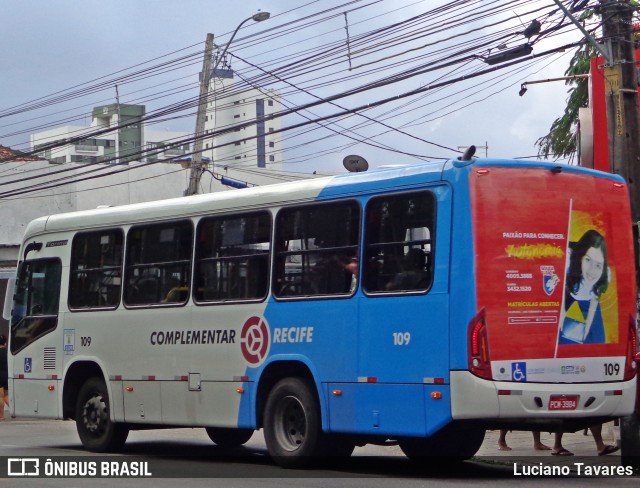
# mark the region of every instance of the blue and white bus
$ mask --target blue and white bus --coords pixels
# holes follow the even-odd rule
[[[480,448],[486,428],[573,430],[633,412],[636,392],[635,280],[628,191],[621,177],[576,167],[538,162],[478,160],[430,163],[139,204],[48,216],[30,222],[24,237],[16,283],[12,292],[9,369],[12,416],[75,420],[82,444],[91,451],[114,451],[123,445],[130,430],[150,428],[203,427],[216,444],[235,447],[248,441],[255,430],[263,429],[268,451],[282,466],[301,466],[316,455],[349,455],[356,445],[395,441],[410,458],[439,455],[469,458]]]

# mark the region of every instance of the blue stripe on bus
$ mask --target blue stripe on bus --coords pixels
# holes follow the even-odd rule
[[[422,183],[440,181],[444,163],[440,162],[428,162],[411,165],[388,168],[367,172],[342,174],[334,177],[318,196],[318,200],[328,199],[343,196],[355,195],[377,191],[381,189],[397,191],[405,187],[409,188]],[[396,183],[391,180],[396,180]]]

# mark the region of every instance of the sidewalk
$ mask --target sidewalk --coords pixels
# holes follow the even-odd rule
[[[585,436],[582,430],[574,433],[564,433],[562,442],[565,449],[573,452],[575,456],[552,456],[550,451],[536,451],[533,446],[533,438],[531,432],[525,431],[512,431],[507,433],[506,441],[512,451],[499,451],[498,446],[499,430],[493,430],[486,433],[484,442],[476,455],[479,459],[499,463],[518,463],[522,464],[543,463],[547,465],[569,466],[573,471],[576,463],[595,466],[620,466],[620,451],[607,455],[597,456],[596,446],[590,431]],[[605,444],[617,445],[619,437],[619,428],[612,423],[604,424],[602,433]],[[553,448],[554,435],[547,432],[541,432],[541,443]]]

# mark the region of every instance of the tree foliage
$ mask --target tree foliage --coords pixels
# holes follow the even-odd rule
[[[565,81],[566,85],[570,86],[568,92],[567,105],[562,116],[555,119],[551,126],[548,134],[538,139],[535,144],[538,148],[538,155],[544,159],[568,157],[571,163],[576,153],[577,141],[576,132],[579,112],[579,108],[588,106],[588,78],[579,78]],[[595,48],[589,44],[585,44],[577,50],[570,62],[569,66],[565,73],[566,77],[589,73],[591,58],[597,55]]]

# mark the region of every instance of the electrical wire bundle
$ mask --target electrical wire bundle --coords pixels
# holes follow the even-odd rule
[[[252,27],[246,26],[228,50],[227,65],[233,65],[235,80],[222,91],[210,90],[206,103],[221,112],[232,109],[234,100],[254,101],[256,92],[276,91],[283,108],[266,119],[280,119],[278,149],[288,167],[325,159],[365,146],[395,160],[449,159],[457,150],[445,142],[424,136],[425,128],[455,114],[465,113],[562,59],[585,42],[581,34],[552,0],[454,0],[433,7],[433,1],[361,0],[320,2],[316,0],[273,16],[269,22]],[[193,120],[200,101],[198,95],[198,74],[204,52],[196,45],[191,45],[119,71],[0,110],[0,140],[19,137],[83,120],[89,107],[113,102],[114,86],[121,92],[120,103],[145,105],[149,108],[142,120],[146,127]],[[99,164],[66,164],[45,174],[29,173],[9,176],[0,171],[0,199],[21,197],[82,181],[95,180],[157,163],[150,161],[128,166],[108,164],[116,162],[115,158]],[[254,125],[256,120],[216,127],[211,132],[166,140],[167,146],[192,144],[199,138],[206,139],[217,152],[213,168],[227,166],[246,173],[248,181],[254,174],[284,181],[309,176],[305,173],[255,168],[255,163],[233,162],[233,147],[239,139],[220,144],[220,136]],[[15,146],[25,156],[56,152],[90,138],[100,138],[139,121],[112,127],[79,129],[61,142],[30,141],[38,150],[28,149],[26,141]],[[489,59],[523,45],[536,49],[532,54],[492,65]],[[576,16],[584,16],[599,4],[595,1],[575,0],[562,2]],[[143,161],[162,152],[163,148],[141,148],[131,156]],[[595,16],[585,26],[596,34],[602,23]]]

